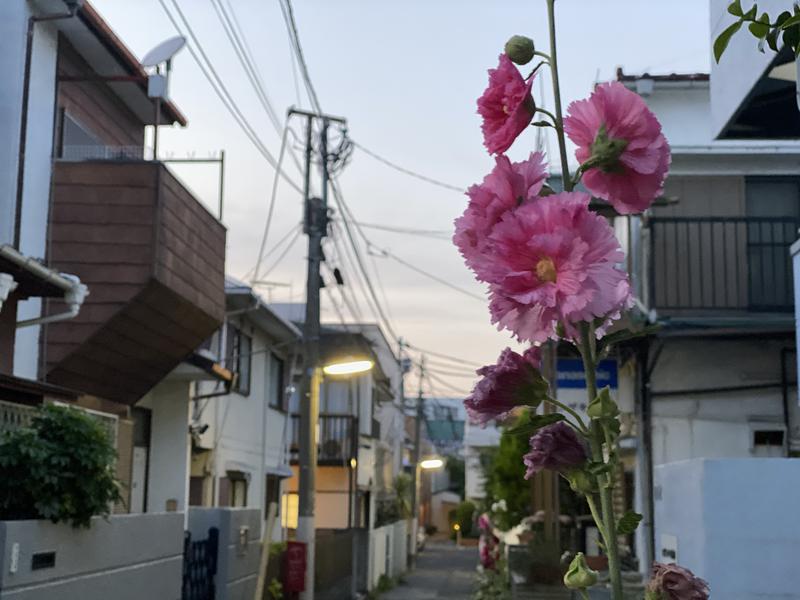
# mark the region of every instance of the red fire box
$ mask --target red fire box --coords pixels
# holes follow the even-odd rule
[[[306,544],[302,542],[287,541],[287,549],[284,556],[284,578],[283,587],[285,592],[293,593],[305,591],[306,557]]]

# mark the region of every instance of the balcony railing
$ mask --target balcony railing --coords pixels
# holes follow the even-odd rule
[[[351,458],[355,458],[357,445],[355,418],[350,415],[324,414],[319,416],[318,427],[318,464],[325,465],[344,465],[349,464]],[[291,422],[290,460],[295,463],[299,458],[300,420],[299,415],[292,415]]]
[[[650,222],[650,267],[649,271],[650,305],[657,309],[682,311],[793,312],[793,282],[789,247],[798,237],[799,217],[651,217]]]

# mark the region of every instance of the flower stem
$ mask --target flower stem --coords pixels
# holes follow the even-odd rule
[[[556,119],[555,123],[558,140],[562,172],[562,180],[565,191],[571,191],[573,187],[569,169],[563,123],[559,77],[558,72],[556,35],[555,20],[555,0],[547,0],[548,11],[550,46],[550,68],[552,80],[554,98]]]
[[[586,434],[589,433],[589,429],[583,420],[577,412],[566,405],[552,398],[548,397],[545,401],[559,408],[567,413],[573,417],[576,421],[582,433]]]
[[[587,590],[584,588],[585,589],[580,589],[579,591],[581,595],[584,600],[590,600],[590,597]]]
[[[606,552],[608,557],[613,600],[623,600],[622,586],[615,518],[613,507],[613,476],[610,474],[597,476],[600,490],[601,512],[602,521],[598,522],[598,526],[605,535]],[[582,329],[580,351],[583,359],[587,389],[587,395],[590,403],[597,396],[594,331],[590,324],[584,323]],[[604,462],[603,449],[603,442],[611,443],[612,441],[598,420],[593,420],[591,426],[590,444],[594,462]],[[613,449],[610,444],[607,448],[610,456]],[[597,522],[596,511],[593,511],[593,516]]]

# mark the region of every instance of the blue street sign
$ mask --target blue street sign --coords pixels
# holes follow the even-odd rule
[[[557,386],[559,389],[574,388],[585,389],[586,385],[585,374],[582,359],[562,358],[557,359]],[[618,376],[616,360],[607,359],[601,360],[597,368],[597,385],[598,389],[609,386],[613,389],[617,389]]]

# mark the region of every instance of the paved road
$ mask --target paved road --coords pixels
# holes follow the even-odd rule
[[[381,596],[381,600],[430,600],[443,598],[468,600],[472,595],[477,559],[477,547],[456,548],[452,542],[433,542],[429,541],[425,549],[418,557],[416,568],[404,577],[404,582]]]

